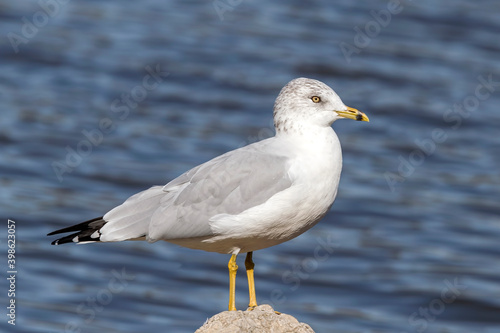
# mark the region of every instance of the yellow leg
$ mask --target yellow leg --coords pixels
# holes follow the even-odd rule
[[[253,252],[248,252],[245,261],[245,265],[247,273],[248,282],[249,290],[249,307],[253,309],[257,306],[256,296],[255,292],[254,275],[254,266],[255,266],[252,260],[252,256]]]
[[[236,263],[236,256],[237,255],[233,254],[228,264],[229,274],[229,303],[228,310],[231,311],[236,311],[235,302],[235,282],[236,274],[238,267]]]

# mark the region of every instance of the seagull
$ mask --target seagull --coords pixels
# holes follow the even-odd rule
[[[151,243],[161,240],[189,248],[232,255],[228,263],[229,275],[229,311],[235,311],[235,281],[237,269],[236,258],[239,253],[246,253],[245,265],[249,289],[249,309],[257,307],[255,290],[253,252],[291,240],[311,228],[325,216],[336,198],[342,166],[342,156],[340,142],[331,126],[336,120],[344,118],[369,122],[368,116],[356,109],[346,106],[332,89],[321,81],[305,78],[296,78],[284,86],[276,99],[273,112],[275,136],[226,153],[191,169],[163,186],[155,186],[134,195],[102,216],[48,234],[71,233],[52,242],[53,245],[72,243],[116,242],[130,240],[145,240]]]

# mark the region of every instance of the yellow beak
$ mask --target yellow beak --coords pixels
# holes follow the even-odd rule
[[[354,108],[349,107],[348,106],[346,111],[336,111],[338,115],[342,117],[359,121],[364,121],[369,122],[369,118],[362,112]]]

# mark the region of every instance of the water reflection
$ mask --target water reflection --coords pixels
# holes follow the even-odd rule
[[[151,1],[124,4],[115,1],[60,4],[60,11],[15,53],[6,37],[0,51],[2,117],[0,123],[2,186],[0,205],[5,214],[18,222],[19,280],[19,328],[47,332],[61,332],[75,327],[83,331],[132,332],[146,329],[192,332],[210,316],[225,309],[227,301],[227,256],[184,249],[168,244],[137,243],[52,247],[44,235],[50,230],[100,215],[132,194],[155,184],[162,184],[195,165],[268,134],[273,101],[282,85],[297,75],[318,78],[333,86],[347,104],[367,112],[371,121],[367,127],[340,121],[334,125],[344,147],[344,170],[338,199],[329,215],[317,227],[292,242],[255,253],[257,298],[275,303],[277,309],[310,324],[318,332],[493,332],[498,331],[498,237],[499,156],[496,148],[500,142],[494,123],[499,122],[497,88],[455,128],[445,117],[446,111],[475,93],[479,75],[500,82],[500,67],[497,57],[498,7],[496,1],[448,1],[409,3],[374,40],[347,64],[338,46],[339,42],[353,43],[355,25],[362,26],[372,19],[369,11],[385,9],[387,2],[360,3],[315,1],[307,4],[295,1],[282,5],[244,2],[225,14],[221,23],[211,3],[177,2],[167,5]],[[95,130],[103,118],[115,119],[115,127],[59,182],[52,163],[63,160],[85,137],[82,132]],[[161,65],[170,74],[121,120],[112,110],[113,101],[141,84],[149,66]],[[401,161],[420,148],[415,142],[429,139],[436,128],[445,129],[447,137],[390,191],[386,173],[398,174]],[[21,34],[23,16],[30,20],[40,9],[38,2],[3,2],[2,32]],[[320,237],[330,236],[339,246],[295,287],[286,277],[312,255]],[[88,306],[88,299],[104,295],[115,272],[124,270],[134,278],[102,306]],[[237,308],[245,308],[247,300],[245,275],[237,276]],[[448,282],[466,286],[450,304],[441,295]],[[5,332],[13,329],[3,320],[0,325]],[[271,299],[277,289],[281,297]]]

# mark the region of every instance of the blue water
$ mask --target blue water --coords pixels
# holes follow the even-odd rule
[[[283,2],[241,1],[219,15],[211,1],[74,1],[45,5],[48,16],[37,1],[0,1],[0,166],[3,266],[6,273],[7,217],[17,222],[16,326],[8,325],[5,313],[0,316],[0,330],[10,332],[193,332],[209,317],[226,309],[228,295],[227,256],[185,249],[170,244],[137,242],[52,247],[47,232],[101,215],[131,195],[154,184],[163,184],[191,167],[227,151],[272,135],[272,104],[282,86],[297,76],[320,79],[334,88],[347,105],[361,109],[370,117],[370,123],[339,121],[333,125],[343,145],[344,167],[338,197],[329,215],[312,230],[290,242],[255,253],[257,298],[311,325],[316,332],[500,332],[500,150],[500,83],[499,51],[500,11],[499,1],[404,1],[387,16],[388,1],[294,1]],[[248,300],[245,271],[241,268],[237,280],[237,307],[244,310]],[[145,90],[142,79],[158,67],[163,74]],[[6,278],[1,278],[2,309],[8,304]],[[125,103],[128,93],[142,101]],[[363,37],[354,27],[371,34]],[[489,79],[493,84],[478,86]]]

